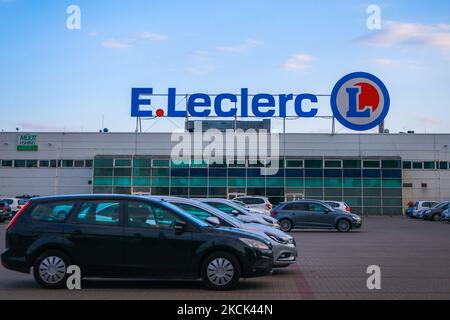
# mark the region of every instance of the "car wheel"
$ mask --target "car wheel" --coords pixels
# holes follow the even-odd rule
[[[238,260],[232,255],[228,253],[224,252],[218,252],[208,256],[204,261],[202,267],[201,273],[203,281],[208,288],[215,290],[229,290],[235,287],[238,282],[240,278],[241,270]]]
[[[438,213],[436,213],[432,215],[432,220],[435,221],[440,221],[441,217]]]
[[[67,269],[70,265],[70,260],[68,256],[62,252],[57,250],[50,250],[41,254],[35,261],[33,265],[33,271],[34,277],[37,283],[42,287],[48,289],[54,289],[63,288],[66,284],[66,280],[68,276]]]
[[[279,223],[280,223],[280,228],[283,232],[287,232],[291,231],[292,227],[292,222],[290,220],[286,219],[282,219]]]
[[[337,226],[336,227],[339,232],[349,232],[351,228],[351,225],[349,220],[345,219],[342,219],[337,222]]]

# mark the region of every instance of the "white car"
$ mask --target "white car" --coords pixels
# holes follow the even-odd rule
[[[450,221],[450,209],[446,209],[448,210],[444,210],[442,214],[441,219],[443,221]]]
[[[417,218],[421,218],[422,214],[422,211],[429,209],[433,207],[438,204],[440,203],[436,201],[416,201],[413,212],[412,213],[412,217]]]
[[[268,198],[261,196],[239,196],[233,199],[234,200],[244,203],[248,208],[249,208],[253,210],[259,211],[264,214],[269,215],[272,208],[272,205],[268,199]]]
[[[322,201],[327,204],[334,209],[336,209],[347,212],[350,212],[350,206],[348,206],[345,202],[333,201]]]
[[[15,198],[0,198],[0,201],[4,201],[10,206],[12,214],[16,214],[27,202],[27,200]]]

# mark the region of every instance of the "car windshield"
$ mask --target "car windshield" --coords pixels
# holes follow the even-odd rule
[[[446,206],[447,204],[448,206],[448,202],[445,202],[437,204],[433,207],[431,208],[441,208]]]

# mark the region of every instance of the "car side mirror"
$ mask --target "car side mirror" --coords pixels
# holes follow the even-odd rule
[[[185,222],[181,220],[178,220],[174,222],[173,229],[178,233],[183,233],[186,229],[186,222]]]
[[[216,217],[209,217],[205,219],[206,222],[214,226],[219,226],[220,224],[220,220]]]
[[[236,210],[232,210],[231,213],[232,214],[235,216],[238,216],[239,214],[240,213]]]

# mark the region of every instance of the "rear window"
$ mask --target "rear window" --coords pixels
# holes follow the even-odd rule
[[[74,207],[76,203],[74,202],[53,202],[51,203],[40,203],[34,206],[31,211],[30,214],[31,219],[39,221],[54,222],[64,222]]]
[[[325,203],[333,208],[338,208],[339,206],[339,204],[334,202],[325,202]]]
[[[27,200],[18,200],[18,204],[21,205],[25,205],[27,202]]]
[[[289,203],[291,204],[286,204],[283,209],[283,210],[292,211],[309,211],[309,207],[307,203]]]

